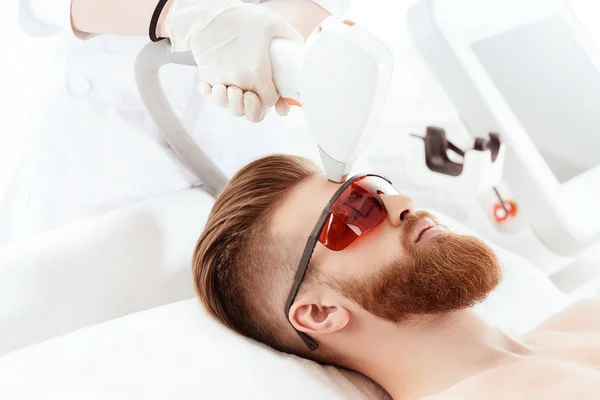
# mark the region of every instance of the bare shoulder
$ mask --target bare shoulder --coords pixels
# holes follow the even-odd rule
[[[572,332],[600,331],[600,298],[590,298],[580,300],[569,306],[560,312],[547,319],[538,326],[534,331],[549,331]]]
[[[517,379],[511,379],[517,366],[505,365],[484,370],[457,383],[442,392],[419,399],[420,400],[471,400],[475,399],[498,400],[514,399],[514,391],[520,392],[522,388],[521,382]],[[516,376],[524,375],[517,372]],[[510,385],[505,384],[510,381]]]

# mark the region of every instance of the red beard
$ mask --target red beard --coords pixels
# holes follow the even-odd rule
[[[411,316],[439,314],[470,307],[485,299],[501,280],[501,269],[494,251],[478,238],[449,232],[442,233],[430,239],[425,246],[418,246],[410,240],[410,234],[421,219],[427,217],[436,221],[428,212],[419,212],[410,216],[403,222],[405,255],[400,259],[396,260],[377,270],[368,277],[354,280],[334,283],[334,287],[347,297],[355,301],[366,310],[379,317],[397,323]]]

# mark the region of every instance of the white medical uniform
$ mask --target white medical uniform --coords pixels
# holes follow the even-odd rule
[[[100,35],[88,40],[78,40],[72,33],[70,18],[70,0],[21,0],[19,18],[22,29],[31,36],[45,36],[63,33],[51,64],[45,68],[47,86],[40,90],[41,103],[31,111],[26,131],[28,136],[20,165],[8,191],[6,200],[0,212],[0,247],[65,224],[150,197],[185,189],[199,183],[196,178],[183,167],[164,142],[145,109],[136,89],[133,72],[134,60],[139,49],[150,41],[145,37]],[[167,66],[161,76],[167,95],[195,139],[230,176],[245,163],[264,154],[282,151],[314,157],[316,150],[309,134],[291,137],[282,125],[288,122],[273,111],[260,124],[253,124],[242,118],[230,116],[226,110],[215,107],[197,92],[197,77],[193,68],[180,66]],[[346,12],[349,0],[314,0],[333,14]]]

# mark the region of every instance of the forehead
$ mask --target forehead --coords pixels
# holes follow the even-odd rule
[[[329,182],[323,173],[309,177],[294,187],[283,200],[280,206],[276,209],[271,222],[271,230],[276,234],[308,236],[314,227],[321,213],[340,185],[340,184]]]

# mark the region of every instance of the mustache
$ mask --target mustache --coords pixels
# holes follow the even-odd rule
[[[401,234],[405,242],[410,239],[410,235],[414,230],[419,222],[426,218],[430,219],[437,225],[441,226],[445,228],[439,221],[436,217],[427,211],[423,210],[416,211],[418,212],[408,214],[402,222],[403,226]]]

